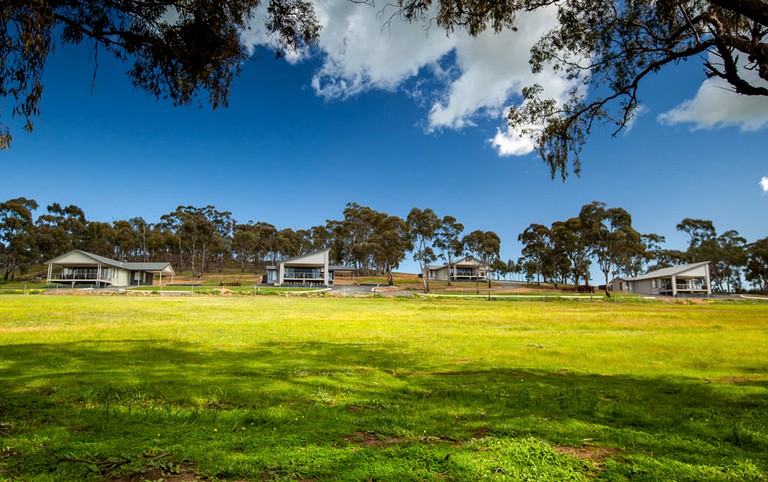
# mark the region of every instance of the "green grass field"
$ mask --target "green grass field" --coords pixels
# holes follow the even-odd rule
[[[768,304],[718,303],[706,305],[410,299],[358,299],[258,297],[100,297],[6,295],[0,299],[0,479],[36,481],[89,480],[467,480],[768,480]]]

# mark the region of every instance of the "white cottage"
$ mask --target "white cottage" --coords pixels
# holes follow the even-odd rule
[[[709,268],[710,262],[702,262],[660,269],[634,278],[627,278],[617,277],[611,282],[611,287],[614,292],[619,292],[666,296],[691,295],[711,295],[710,272]]]
[[[465,280],[469,281],[482,280],[486,280],[491,272],[491,268],[479,260],[471,256],[467,256],[449,264],[434,266],[428,266],[429,280],[446,281],[458,281]]]
[[[318,285],[329,286],[333,284],[336,272],[354,272],[355,268],[347,266],[330,266],[330,250],[326,249],[282,261],[276,266],[267,266],[266,282],[277,286],[286,285]]]
[[[80,250],[74,250],[46,262],[48,266],[47,284],[86,284],[100,286],[152,285],[156,276],[157,276],[161,285],[163,275],[170,276],[172,281],[175,272],[169,262],[121,262]]]

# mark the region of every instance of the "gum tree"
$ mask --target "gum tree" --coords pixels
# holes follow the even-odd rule
[[[449,271],[452,263],[464,251],[464,247],[460,236],[464,229],[463,224],[457,222],[455,218],[451,216],[445,216],[441,221],[435,235],[434,246],[440,251],[439,255],[449,267]],[[451,276],[449,272],[448,285],[451,286]]]
[[[413,247],[413,259],[418,262],[422,278],[423,288],[425,293],[430,293],[429,280],[428,265],[436,260],[437,256],[431,246],[441,225],[441,219],[429,208],[422,210],[418,208],[413,208],[409,213],[406,220],[409,240]]]
[[[37,245],[33,213],[38,207],[37,201],[21,197],[0,203],[0,266],[4,272],[3,280],[7,281],[18,270],[22,270],[35,263],[37,255]]]
[[[48,58],[59,45],[87,43],[91,47],[96,66],[100,55],[108,55],[129,64],[128,75],[133,84],[158,99],[168,99],[175,105],[192,104],[205,94],[213,108],[227,104],[231,83],[249,56],[248,47],[240,42],[240,34],[247,26],[261,0],[168,0],[164,1],[124,0],[105,1],[97,0],[13,0],[0,2],[0,96],[8,100],[0,112],[23,118],[25,130],[32,131],[43,93],[43,71]],[[311,4],[308,0],[268,0],[266,27],[280,50],[293,50],[316,40],[320,28]],[[9,148],[13,136],[0,116],[0,149]]]
[[[588,241],[592,246],[592,251],[597,264],[604,276],[604,291],[606,296],[610,297],[609,281],[623,261],[642,249],[642,237],[632,226],[632,219],[630,214],[622,208],[606,208],[606,203],[595,201],[582,207],[579,217]]]
[[[608,124],[613,126],[614,135],[629,125],[639,109],[641,88],[657,72],[687,60],[702,62],[706,76],[722,79],[737,94],[752,96],[768,96],[768,4],[763,0],[638,0],[629,2],[608,0],[398,0],[399,14],[407,20],[435,23],[450,33],[460,28],[474,37],[485,30],[513,30],[526,19],[525,13],[546,8],[557,9],[558,24],[538,41],[531,51],[530,66],[535,73],[551,68],[566,75],[573,84],[564,101],[546,97],[541,85],[532,85],[523,89],[523,102],[510,108],[507,119],[514,128],[533,137],[539,155],[549,167],[553,178],[559,175],[564,181],[570,170],[578,175],[581,167],[580,151],[594,125]]]
[[[479,260],[489,268],[491,268],[500,255],[500,238],[494,231],[486,231],[476,230],[464,237],[463,242],[468,252]],[[489,289],[492,285],[492,281],[489,272],[486,277]]]
[[[763,238],[748,245],[747,255],[748,255],[745,273],[746,280],[762,292],[768,292],[768,238]]]

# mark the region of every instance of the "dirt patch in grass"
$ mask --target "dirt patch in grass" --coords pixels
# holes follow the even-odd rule
[[[136,473],[132,475],[106,479],[111,482],[137,482],[152,481],[175,482],[190,482],[207,480],[207,478],[201,476],[190,470],[185,469],[177,474],[169,474],[159,469],[155,469],[141,473]]]
[[[343,437],[343,440],[365,447],[375,446],[376,447],[381,447],[403,442],[405,440],[401,437],[394,437],[380,438],[377,434],[370,432],[354,432],[353,434]]]
[[[568,446],[554,446],[553,448],[556,452],[583,460],[591,461],[597,465],[599,465],[608,458],[612,457],[618,453],[617,449],[606,447],[582,446],[578,447]]]
[[[708,300],[700,298],[686,298],[664,297],[660,297],[661,301],[665,303],[671,304],[675,304],[692,305],[690,304],[699,305],[703,305],[707,304]]]
[[[481,426],[476,428],[473,432],[471,436],[472,439],[482,439],[489,435],[490,434],[492,430],[490,426]]]
[[[742,383],[749,383],[755,381],[755,380],[749,378],[743,377],[723,377],[725,378],[720,378],[713,381],[725,383],[731,383],[735,384]]]
[[[402,291],[402,288],[397,286],[382,286],[376,288],[376,292],[382,293],[397,292]]]

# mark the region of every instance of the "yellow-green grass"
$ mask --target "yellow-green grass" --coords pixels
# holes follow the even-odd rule
[[[702,305],[476,301],[435,299],[364,299],[245,297],[145,298],[8,295],[0,300],[0,478],[31,480],[139,480],[180,475],[233,480],[630,480],[766,480],[768,473],[768,305],[731,303]]]
[[[248,295],[266,295],[289,294],[293,293],[300,294],[320,293],[328,289],[309,286],[303,287],[248,286],[219,286],[213,285],[193,286],[189,285],[175,286],[165,286],[161,287],[156,285],[154,286],[138,286],[128,288],[128,291],[138,291],[149,292],[153,294],[159,294],[162,292],[181,292],[194,294],[215,295],[227,294]]]

